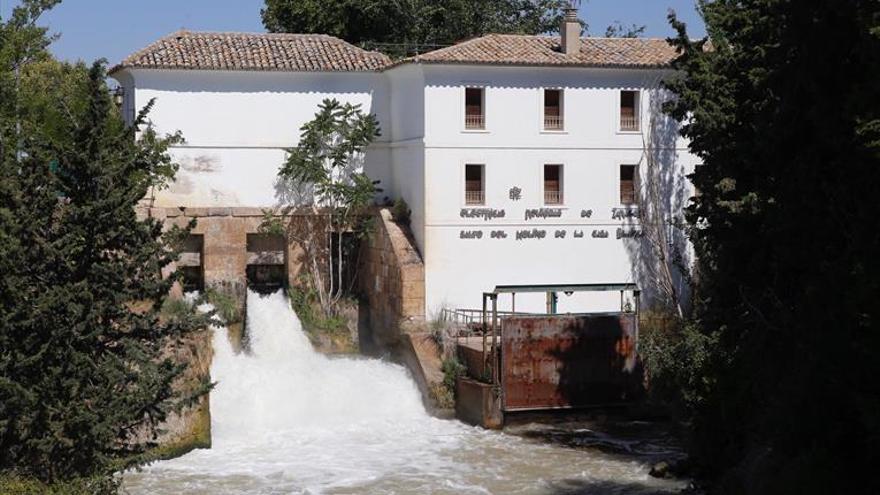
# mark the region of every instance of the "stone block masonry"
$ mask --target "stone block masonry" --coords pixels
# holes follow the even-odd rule
[[[384,348],[398,345],[403,334],[421,331],[425,329],[425,284],[424,265],[420,254],[407,230],[395,223],[389,210],[382,208],[377,213],[373,231],[364,243],[360,273],[361,291],[367,304],[368,318],[374,344]]]
[[[201,257],[203,264],[203,279],[205,287],[217,290],[232,296],[243,305],[246,295],[247,282],[246,274],[249,257],[247,246],[248,234],[260,234],[260,226],[264,218],[264,210],[257,208],[152,208],[147,213],[152,217],[162,220],[169,229],[173,224],[184,228],[193,218],[197,222],[192,234],[203,236],[203,252]],[[299,274],[301,266],[301,248],[296,244],[288,244],[283,254],[287,268],[288,286],[292,284]]]

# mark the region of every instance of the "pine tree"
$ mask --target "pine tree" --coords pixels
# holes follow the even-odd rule
[[[103,62],[86,71],[70,71],[78,90],[58,99],[60,121],[47,122],[41,112],[0,113],[0,273],[4,274],[0,283],[0,470],[12,470],[50,482],[83,476],[106,475],[128,463],[135,463],[157,434],[157,426],[167,414],[207,391],[207,383],[185,396],[173,386],[183,367],[162,356],[169,343],[205,326],[203,318],[190,313],[164,322],[158,312],[177,276],[163,279],[160,271],[176,258],[174,247],[186,229],[164,232],[158,220],[139,218],[135,208],[151,186],[166,182],[176,169],[166,150],[178,137],[163,139],[144,126],[149,106],[140,113],[134,126],[125,127],[110,99]],[[21,99],[26,91],[4,91]],[[18,109],[29,106],[20,100]]]
[[[876,1],[715,0],[701,2],[711,40],[690,40],[683,25],[672,18],[679,36],[674,40],[684,54],[674,65],[682,75],[668,84],[677,97],[668,109],[685,123],[683,133],[702,162],[692,177],[700,192],[688,212],[698,263],[696,326],[716,344],[692,394],[700,398],[694,419],[695,458],[709,476],[724,481],[722,492],[737,493],[879,493],[880,486],[871,469],[880,464],[880,375],[878,317],[880,286],[880,236],[876,227],[880,206],[876,199],[880,183],[880,4]]]

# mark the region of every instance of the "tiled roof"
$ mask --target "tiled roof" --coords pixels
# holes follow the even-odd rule
[[[282,34],[215,32],[194,32],[182,30],[162,38],[128,57],[112,69],[111,73],[123,68],[211,70],[296,71],[378,71],[390,64],[389,58],[383,54],[364,50],[332,36],[315,34]]]
[[[581,38],[581,46],[579,52],[567,55],[560,51],[560,37],[498,34],[491,34],[451,46],[406,59],[400,63],[410,62],[454,64],[527,65],[638,68],[653,68],[667,66],[677,56],[676,49],[663,39],[621,38]]]

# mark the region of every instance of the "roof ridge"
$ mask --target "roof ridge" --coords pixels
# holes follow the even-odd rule
[[[206,30],[193,30],[182,28],[168,35],[169,36],[174,34],[181,33],[196,35],[230,35],[253,36],[282,37],[319,37],[337,39],[344,41],[340,38],[328,34],[320,33],[284,33],[268,32],[246,31],[228,31]]]
[[[395,67],[404,63],[426,63],[449,64],[561,66],[640,68],[656,68],[667,67],[677,54],[665,38],[637,38],[579,37],[583,49],[563,56],[559,51],[560,36],[543,34],[534,35],[517,33],[488,33],[460,43],[405,59],[391,64],[388,68]]]
[[[385,54],[360,47],[337,37],[320,33],[285,33],[218,31],[195,31],[181,28],[162,37],[126,57],[110,70],[111,74],[126,67],[196,70],[264,70],[299,71],[380,71],[392,61]]]

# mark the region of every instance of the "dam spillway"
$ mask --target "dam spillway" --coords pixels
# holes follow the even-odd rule
[[[176,459],[156,463],[138,472],[125,473],[125,489],[131,494],[231,494],[416,493],[485,494],[655,493],[680,489],[680,484],[649,478],[647,464],[616,456],[530,441],[520,437],[466,426],[458,422],[431,417],[425,410],[417,387],[403,367],[380,360],[353,357],[329,358],[314,351],[285,295],[281,291],[264,297],[248,291],[247,329],[249,352],[235,353],[223,328],[215,328],[212,378],[217,384],[211,395],[213,448],[195,451]]]

